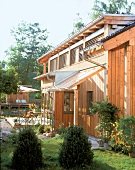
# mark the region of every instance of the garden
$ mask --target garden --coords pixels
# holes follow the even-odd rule
[[[83,128],[79,126],[71,126],[67,128],[60,127],[53,133],[56,134],[52,137],[50,136],[47,138],[39,138],[40,134],[49,133],[51,128],[47,126],[43,125],[36,125],[31,128],[25,128],[16,133],[16,130],[12,130],[12,135],[10,135],[7,141],[1,141],[1,166],[2,170],[15,169],[22,170],[37,169],[41,170],[48,169],[52,170],[54,169],[59,170],[70,169],[77,170],[81,169],[96,170],[134,170],[135,160],[134,156],[135,152],[135,118],[131,116],[129,117],[123,117],[119,118],[119,109],[115,106],[108,102],[104,101],[93,103],[91,110],[91,114],[96,114],[97,112],[100,119],[99,124],[94,129],[98,131],[100,139],[104,142],[104,146],[97,149],[92,149],[92,145],[88,140],[88,136]],[[108,147],[105,146],[107,143]]]

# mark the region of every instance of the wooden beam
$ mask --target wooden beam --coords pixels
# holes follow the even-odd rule
[[[109,40],[107,40],[106,43],[105,41],[103,45],[105,50],[110,50],[117,47],[130,40],[134,38],[135,38],[135,27],[133,27],[128,30],[122,33],[121,33],[118,35],[114,37]]]
[[[83,35],[84,37],[89,36],[90,33],[86,32],[88,33],[83,33]]]
[[[134,38],[130,40],[129,41],[129,45],[134,46],[135,44],[135,38]]]
[[[86,56],[95,55],[104,51],[104,49],[102,45],[98,46],[97,47],[92,49],[85,52],[84,54],[85,58]]]

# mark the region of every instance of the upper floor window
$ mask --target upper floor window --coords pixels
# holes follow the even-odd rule
[[[59,69],[63,68],[68,65],[68,53],[64,53],[66,54],[62,54],[59,58]]]
[[[82,61],[83,59],[83,55],[84,54],[80,53],[83,49],[83,45],[81,45],[77,48],[79,48],[79,61]]]
[[[50,71],[56,71],[57,69],[57,60],[59,59],[56,58],[50,61]]]
[[[76,59],[76,56],[77,48],[75,48],[71,50],[70,55],[70,63],[71,65],[75,63]]]

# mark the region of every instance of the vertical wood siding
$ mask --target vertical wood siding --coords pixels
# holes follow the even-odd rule
[[[54,128],[56,129],[60,127],[61,125],[65,127],[67,127],[70,125],[68,124],[73,124],[73,119],[74,115],[72,114],[67,114],[69,113],[64,114],[64,92],[55,92],[55,111],[54,115],[55,113]]]
[[[103,100],[104,96],[104,70],[103,70],[96,75],[90,78],[86,81],[80,84],[79,94],[78,97],[79,97],[78,99],[79,105],[78,103],[79,108],[79,112],[78,123],[79,125],[84,127],[87,134],[89,134],[93,136],[97,136],[98,135],[96,130],[95,129],[96,126],[99,121],[98,115],[97,114],[92,116],[87,115],[88,111],[87,106],[88,106],[87,99],[87,92],[89,91],[93,91],[93,102],[98,101],[99,101]]]
[[[110,51],[109,50],[108,61],[108,97],[109,101],[116,105],[120,108],[121,112],[120,111],[120,116],[135,116],[135,46],[130,46],[126,43],[127,44],[121,45],[121,46]]]
[[[13,94],[7,95],[7,100],[6,98],[7,101],[5,102],[10,103],[16,103],[16,101],[17,99],[22,100],[26,100],[26,103],[29,103],[29,93],[26,93],[24,92],[20,94]]]

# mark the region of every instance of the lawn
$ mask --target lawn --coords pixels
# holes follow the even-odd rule
[[[129,156],[118,153],[114,153],[113,151],[107,150],[93,150],[94,154],[93,167],[92,167],[88,169],[95,170],[134,170],[135,160],[135,158],[130,158]],[[62,139],[60,138],[52,138],[50,139],[42,139],[42,148],[43,152],[44,162],[48,168],[44,168],[46,169],[54,170],[63,170],[59,166],[57,159],[60,146],[60,144],[62,141]],[[13,152],[14,146],[9,143],[5,142],[1,142],[1,169],[4,170],[8,170],[10,169],[9,166],[10,165]],[[44,170],[43,168],[42,170]]]

